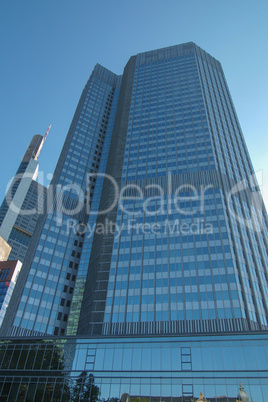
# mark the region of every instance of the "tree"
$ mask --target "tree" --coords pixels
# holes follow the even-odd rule
[[[98,386],[94,384],[94,378],[93,374],[89,374],[88,376],[86,371],[83,371],[79,376],[76,381],[76,383],[72,391],[72,401],[75,402],[80,402],[84,401],[91,402],[97,402],[99,399],[100,394],[100,390]]]

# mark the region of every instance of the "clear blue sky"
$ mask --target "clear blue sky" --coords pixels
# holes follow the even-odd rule
[[[37,133],[44,134],[49,124],[52,123],[52,128],[39,160],[41,169],[47,174],[53,172],[82,90],[95,64],[99,63],[116,73],[121,74],[129,56],[145,51],[186,42],[193,41],[215,57],[222,63],[245,137],[256,170],[263,170],[265,200],[268,201],[268,61],[268,2],[263,0],[256,1],[248,0],[111,0],[2,0],[0,6],[1,79],[0,105],[1,117],[0,200],[2,200],[7,181],[14,174],[32,136]]]

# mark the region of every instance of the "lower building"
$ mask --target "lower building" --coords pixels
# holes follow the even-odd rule
[[[250,333],[244,334],[215,334],[210,336],[197,334],[191,336],[125,337],[83,337],[8,338],[2,339],[0,345],[0,401],[74,401],[147,402],[187,402],[200,400],[200,392],[204,401],[217,402],[253,401],[258,402],[267,401],[268,389],[267,343],[268,333]]]
[[[13,261],[1,261],[0,264],[0,328],[1,326],[8,306],[15,286],[22,266],[22,264],[18,259]]]
[[[0,328],[4,317],[11,298],[12,293],[18,277],[22,264],[19,260],[11,261],[6,261],[10,256],[11,251],[11,246],[0,236]]]
[[[11,250],[11,246],[0,236],[0,261],[6,261],[8,258],[10,254]]]

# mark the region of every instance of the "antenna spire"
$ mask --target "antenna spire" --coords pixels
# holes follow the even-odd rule
[[[36,154],[34,159],[37,160],[40,154],[42,148],[47,137],[49,132],[52,125],[53,124],[50,124],[41,142],[38,150]]]
[[[44,142],[45,141],[47,137],[49,132],[52,125],[53,124],[50,124],[43,138]]]

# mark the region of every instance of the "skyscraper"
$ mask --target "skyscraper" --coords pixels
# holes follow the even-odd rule
[[[81,370],[80,385],[84,374],[93,373],[98,380],[105,398],[112,397],[168,397],[186,401],[201,393],[199,383],[207,389],[206,396],[235,395],[241,370],[245,371],[244,378],[253,393],[263,395],[268,385],[263,352],[267,336],[267,297],[268,293],[267,216],[259,191],[250,159],[220,63],[193,43],[142,53],[130,58],[121,77],[100,66],[96,66],[84,89],[57,165],[50,189],[54,197],[49,211],[37,230],[26,256],[23,268],[1,330],[2,335],[11,337],[60,336],[72,352],[68,370]],[[257,389],[248,373],[254,365],[261,379]],[[105,380],[108,371],[120,372],[120,386],[110,378]],[[226,380],[232,369],[236,370],[235,382]],[[250,344],[253,338],[257,347],[252,358]],[[159,379],[164,371],[169,372],[166,383]],[[173,385],[171,378],[179,370],[179,376]],[[214,369],[215,381],[206,373]],[[141,381],[146,371],[149,383]],[[132,389],[130,383],[132,374],[135,378]],[[92,386],[93,376],[86,381]]]
[[[0,235],[12,248],[9,258],[11,260],[18,260],[23,261],[37,222],[39,216],[43,211],[46,194],[46,188],[37,182],[38,170],[39,164],[37,160],[44,142],[45,137],[36,134],[32,139],[20,164],[15,176],[12,180],[8,190],[0,208]]]

